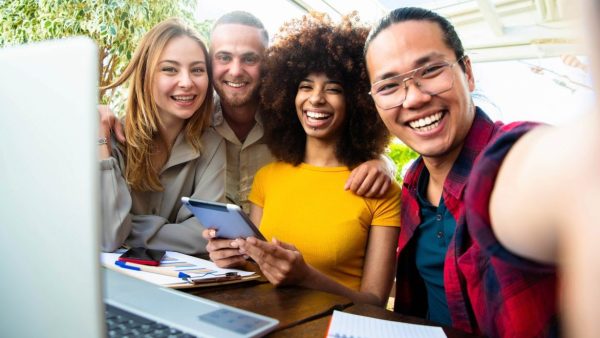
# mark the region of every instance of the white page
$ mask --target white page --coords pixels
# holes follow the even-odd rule
[[[230,272],[236,272],[243,277],[252,275],[255,273],[236,269],[223,269],[216,266],[213,262],[195,257],[172,251],[166,251],[165,257],[161,261],[161,266],[174,262],[185,262],[187,266],[173,267],[173,271],[179,271],[184,272],[194,278],[212,278]],[[150,272],[137,271],[121,268],[118,271],[131,276],[136,277],[155,284],[166,286],[174,284],[180,284],[185,281],[180,278],[172,277]],[[109,268],[115,269],[115,262],[118,258],[125,250],[119,250],[113,253],[101,253],[101,264]],[[197,269],[204,269],[209,270],[214,273],[203,274],[190,272]]]
[[[334,311],[326,338],[379,338],[394,337],[429,338],[445,338],[446,336],[441,327],[435,327],[397,322],[367,317],[338,311]]]

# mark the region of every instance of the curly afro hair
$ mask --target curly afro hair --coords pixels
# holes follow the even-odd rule
[[[340,23],[333,23],[329,17],[323,14],[313,13],[300,19],[296,19],[283,25],[275,37],[275,43],[268,49],[264,67],[265,74],[261,87],[261,109],[265,130],[265,141],[275,157],[282,161],[297,165],[303,161],[305,153],[306,135],[296,114],[295,99],[299,83],[311,73],[323,73],[329,77],[340,81],[344,89],[346,105],[346,116],[340,138],[336,147],[336,157],[350,169],[366,161],[379,157],[389,142],[389,132],[382,122],[368,93],[370,87],[363,54],[363,48],[369,30],[360,24],[355,12],[343,18]]]

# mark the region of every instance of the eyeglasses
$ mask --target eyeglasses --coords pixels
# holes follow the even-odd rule
[[[393,76],[376,82],[371,85],[371,90],[369,93],[372,97],[376,105],[381,109],[385,110],[397,107],[403,104],[407,97],[408,89],[407,81],[412,79],[415,85],[420,91],[429,95],[436,95],[451,89],[453,85],[454,79],[452,68],[466,56],[464,56],[453,62],[442,61],[420,67],[405,73]]]

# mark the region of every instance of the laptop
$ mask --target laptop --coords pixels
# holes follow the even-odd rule
[[[266,334],[278,324],[277,320],[128,277],[120,273],[100,268],[99,175],[97,139],[98,115],[96,108],[98,92],[97,48],[91,40],[81,37],[6,48],[0,51],[0,199],[0,337],[103,337],[120,334],[107,328],[107,322],[132,317],[150,326],[157,327],[170,334],[182,336],[223,337],[256,337]]]

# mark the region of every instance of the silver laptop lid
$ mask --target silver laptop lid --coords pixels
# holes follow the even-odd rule
[[[72,38],[4,49],[0,51],[0,190],[0,272],[0,337],[99,337],[104,335],[103,314],[100,292],[98,198],[97,150],[96,141],[98,116],[96,111],[97,93],[97,49],[91,40],[84,38]]]
[[[163,324],[190,334],[208,338],[220,338],[224,337],[239,338],[261,337],[275,328],[279,322],[275,319],[243,310],[171,289],[162,287],[142,281],[108,269],[104,269],[105,302],[126,311]]]

